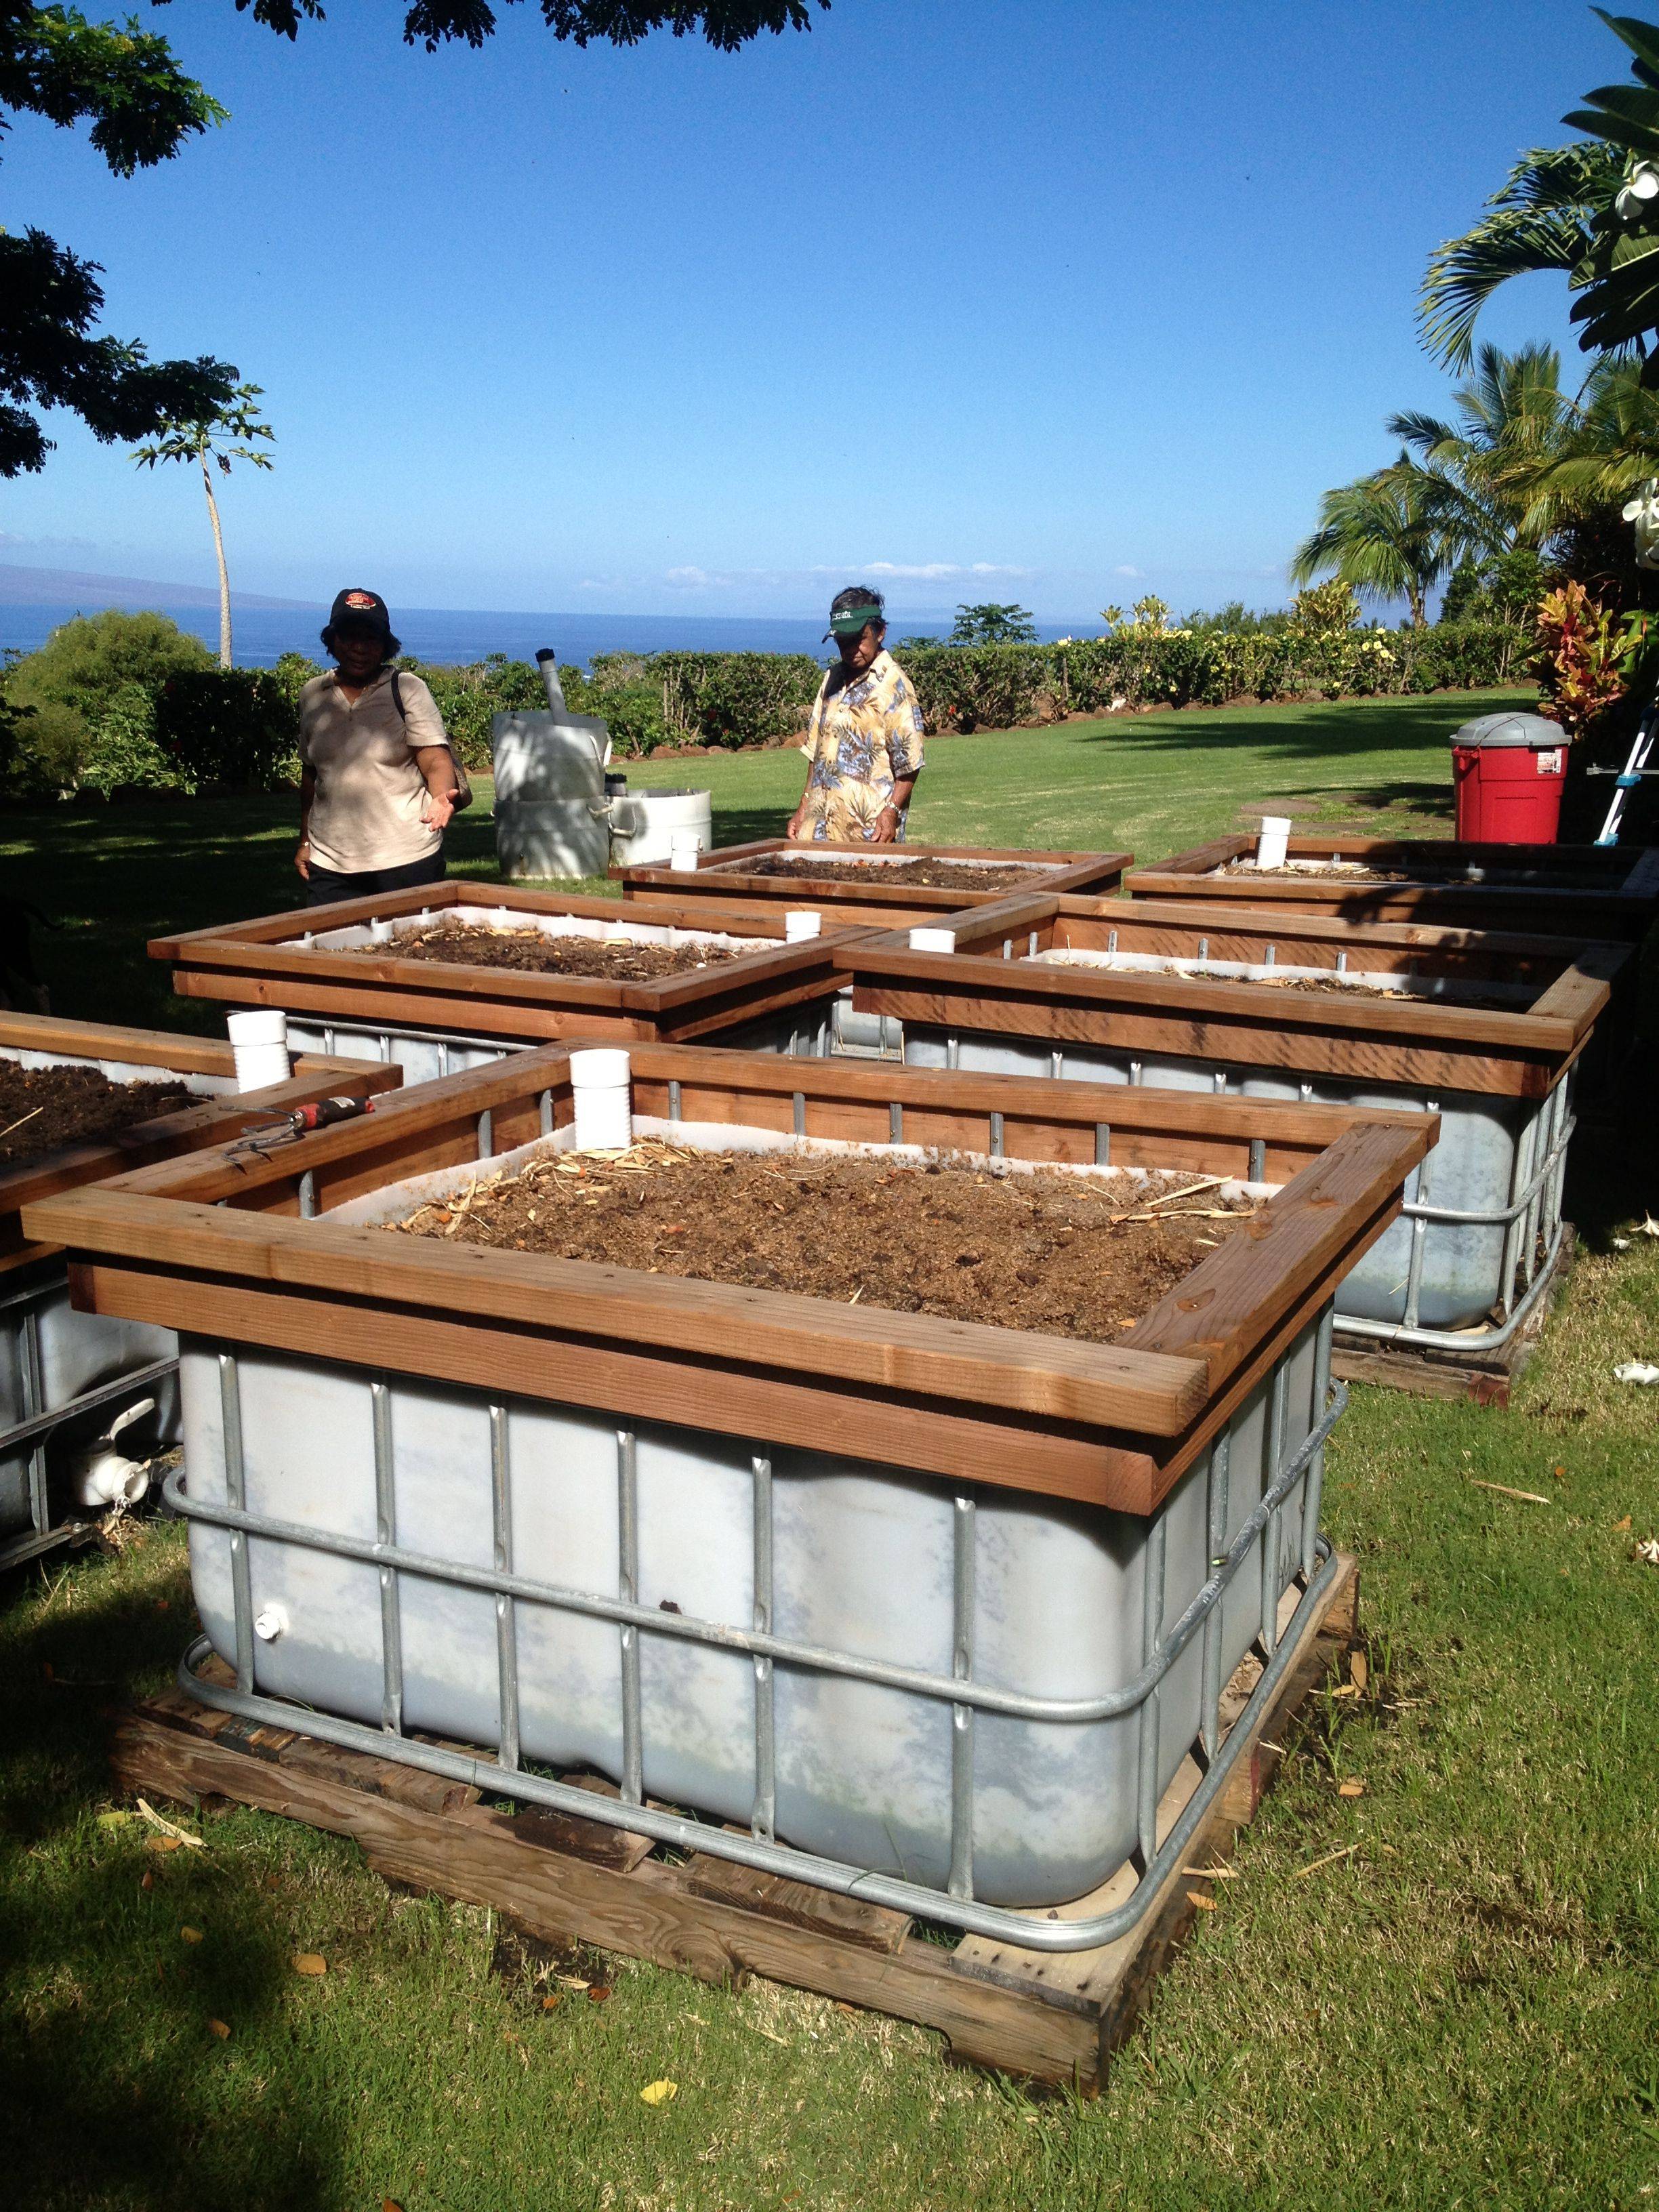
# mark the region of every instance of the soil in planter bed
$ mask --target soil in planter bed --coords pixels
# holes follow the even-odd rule
[[[388,1226],[408,1233],[519,1250],[1103,1342],[1116,1341],[1259,1205],[1249,1199],[1220,1200],[1206,1178],[1169,1173],[1126,1186],[1049,1173],[997,1175],[952,1164],[920,1165],[849,1156],[703,1153],[649,1139],[617,1156],[544,1156],[519,1175],[479,1184]]]
[[[1304,860],[1293,866],[1262,870],[1249,857],[1231,860],[1208,872],[1218,876],[1256,878],[1282,881],[1335,879],[1352,882],[1509,888],[1528,887],[1548,890],[1607,890],[1613,887],[1607,877],[1591,872],[1563,873],[1553,870],[1484,866],[1478,868],[1450,862],[1438,866],[1428,863],[1401,870],[1375,869],[1353,861],[1317,862]]]
[[[1036,865],[1009,866],[926,859],[894,861],[815,860],[789,854],[770,854],[749,861],[726,864],[732,872],[763,877],[781,877],[872,886],[894,885],[951,890],[1001,890],[1030,883],[1039,870]]]
[[[1207,974],[1198,969],[1175,980],[1237,983],[1290,992],[1369,1000],[1385,1000],[1395,1004],[1449,1006],[1516,1011],[1516,1001],[1474,995],[1431,999],[1428,994],[1373,984],[1341,981],[1335,977],[1264,975],[1247,977]],[[1109,973],[1145,974],[1145,970],[1114,969],[1109,961],[1039,959],[1030,964],[1073,968],[1101,968]]]
[[[1267,988],[1291,992],[1370,1000],[1385,1000],[1397,1005],[1425,1006],[1436,1005],[1516,1012],[1518,1001],[1475,994],[1439,998],[1424,993],[1322,977],[1260,976],[1243,980]]]
[[[352,948],[368,957],[404,958],[622,981],[653,981],[738,957],[738,950],[706,944],[651,945],[628,939],[602,940],[580,936],[551,936],[533,928],[503,932],[474,925],[438,924],[428,929],[400,936],[391,945],[372,945]]]
[[[115,1083],[95,1067],[68,1065],[34,1068],[0,1059],[0,1165],[11,1166],[45,1156],[70,1146],[112,1137],[127,1127],[199,1103],[185,1085],[175,1081]]]

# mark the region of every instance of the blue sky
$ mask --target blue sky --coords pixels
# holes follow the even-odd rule
[[[277,465],[223,493],[234,585],[306,598],[368,580],[398,605],[791,615],[814,611],[846,578],[877,576],[897,613],[1006,598],[1061,621],[1154,588],[1179,606],[1281,600],[1283,564],[1326,488],[1388,458],[1387,412],[1445,402],[1448,383],[1414,343],[1413,299],[1429,250],[1473,219],[1519,149],[1565,139],[1559,117],[1589,87],[1625,75],[1623,50],[1576,0],[838,0],[806,36],[769,37],[732,58],[662,34],[626,52],[559,46],[529,6],[500,6],[503,31],[484,52],[408,50],[393,0],[339,0],[291,46],[216,0],[142,9],[232,113],[228,124],[134,181],[112,179],[80,136],[20,121],[2,173],[6,226],[35,223],[106,265],[107,327],[163,353],[216,351],[265,388]],[[0,558],[205,584],[213,572],[199,487],[182,470],[149,475],[63,420],[46,474],[0,489]],[[1563,288],[1541,277],[1510,287],[1482,323],[1496,342],[1569,338]]]

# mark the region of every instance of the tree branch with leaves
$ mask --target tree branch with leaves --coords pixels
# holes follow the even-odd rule
[[[210,357],[150,362],[143,343],[94,333],[103,301],[100,267],[33,228],[17,239],[0,234],[0,479],[40,470],[52,447],[33,409],[75,412],[100,441],[126,441],[160,433],[168,424],[207,417],[232,401],[240,371]],[[125,177],[176,155],[188,139],[227,120],[227,112],[181,67],[166,40],[137,24],[91,23],[75,9],[0,0],[0,138],[12,113],[32,113],[62,129],[87,125],[91,143],[115,174]],[[698,33],[718,51],[732,52],[764,32],[805,31],[830,0],[717,0],[698,6],[665,0],[538,0],[543,21],[558,40],[632,46],[658,28],[682,37]],[[496,31],[497,15],[482,0],[418,0],[404,15],[404,41],[433,51],[452,40],[481,47]],[[325,19],[319,0],[234,0],[237,11],[292,41],[304,22]]]

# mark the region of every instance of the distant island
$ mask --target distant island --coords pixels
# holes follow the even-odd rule
[[[89,611],[109,606],[133,609],[218,608],[218,592],[212,587],[11,564],[0,559],[0,605],[59,607],[85,603]],[[232,592],[233,608],[271,611],[313,612],[323,603]]]

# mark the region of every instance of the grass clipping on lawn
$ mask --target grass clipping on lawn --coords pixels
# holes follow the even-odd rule
[[[1109,1343],[1154,1307],[1225,1236],[1259,1210],[1260,1200],[1219,1196],[1220,1178],[1161,1173],[1129,1183],[1049,1172],[998,1173],[965,1163],[902,1161],[842,1154],[705,1152],[648,1139],[620,1153],[544,1155],[514,1174],[483,1177],[450,1199],[431,1201],[389,1228],[406,1233],[594,1262]]]

